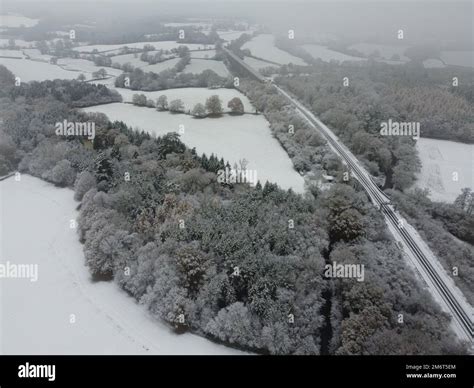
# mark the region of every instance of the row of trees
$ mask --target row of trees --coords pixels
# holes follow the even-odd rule
[[[168,99],[166,95],[159,96],[156,102],[148,98],[143,94],[134,94],[132,98],[132,104],[139,106],[145,106],[155,108],[160,111],[169,111],[173,113],[185,113],[185,106],[181,99],[177,99],[173,100],[168,103]],[[192,110],[187,112],[198,118],[201,118],[209,116],[218,116],[222,115],[223,111],[222,101],[218,95],[212,95],[206,100],[205,104],[197,103]],[[228,102],[227,106],[232,114],[244,114],[244,108],[242,100],[237,97],[235,97]]]
[[[128,87],[133,90],[152,91],[164,90],[169,88],[192,87],[209,87],[216,88],[220,87],[233,88],[233,80],[230,76],[226,78],[221,77],[213,71],[208,69],[199,74],[177,72],[175,68],[162,71],[158,74],[151,72],[145,72],[139,68],[135,68],[129,72],[125,72],[117,77],[115,83],[115,87]]]
[[[169,59],[169,57],[164,50],[158,50],[157,52],[149,53],[148,51],[144,51],[140,56],[140,60],[146,62],[151,65],[154,64],[162,62]]]
[[[71,81],[57,79],[52,81],[45,81],[41,82],[33,81],[28,84],[23,83],[19,86],[8,90],[9,97],[13,99],[22,98],[28,99],[37,98],[47,98],[53,94],[55,99],[74,107],[86,107],[88,106],[122,101],[122,97],[117,91],[109,89],[103,85],[96,85],[83,82],[79,82],[75,80]],[[10,81],[6,75],[5,81]]]

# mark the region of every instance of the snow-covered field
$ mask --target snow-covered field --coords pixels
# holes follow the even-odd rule
[[[139,305],[113,282],[92,282],[84,261],[81,245],[75,230],[70,228],[70,220],[77,217],[77,203],[73,199],[73,192],[68,189],[60,189],[39,179],[23,174],[19,183],[12,178],[0,182],[1,208],[1,250],[0,261],[18,264],[38,264],[38,281],[32,282],[28,279],[3,279],[0,283],[0,353],[5,354],[239,354],[238,351],[216,344],[198,336],[190,334],[176,335],[165,324],[152,318],[143,306]]]
[[[253,68],[257,70],[268,67],[277,67],[279,66],[271,63],[256,59],[252,57],[244,57],[243,61]]]
[[[422,164],[422,168],[415,185],[421,188],[428,188],[430,191],[430,198],[436,201],[453,202],[461,192],[461,189],[467,187],[474,188],[474,145],[442,140],[420,138],[417,142],[417,147]],[[457,176],[453,173],[457,173],[458,180],[453,180]]]
[[[252,35],[254,31],[254,30],[234,31],[235,30],[223,31],[219,31],[218,29],[217,33],[221,39],[222,39],[228,42],[238,39],[241,35],[246,34]]]
[[[42,52],[38,49],[24,49],[23,52],[29,59],[41,61],[46,62],[50,62],[50,61],[52,57],[51,55],[43,54],[40,53]]]
[[[199,74],[206,70],[211,70],[221,77],[225,77],[229,75],[229,73],[226,67],[223,62],[219,61],[202,59],[191,59],[190,63],[189,63],[182,72],[187,73]]]
[[[249,49],[253,56],[274,62],[281,64],[287,64],[292,63],[298,65],[305,65],[305,62],[300,58],[292,55],[278,48],[274,44],[274,39],[273,35],[269,34],[263,34],[255,37],[251,40],[245,43],[242,47],[242,49]]]
[[[458,51],[441,51],[441,58],[446,64],[451,65],[461,66],[468,67],[474,67],[474,51],[462,50]]]
[[[201,50],[199,51],[194,51],[190,52],[191,58],[205,58],[203,59],[209,58],[209,59],[213,58],[216,54],[216,50]]]
[[[204,22],[188,21],[190,22],[173,22],[165,23],[164,26],[167,27],[186,27],[205,28],[210,28],[211,24]]]
[[[86,79],[91,79],[91,74],[101,68],[90,61],[82,59],[64,58],[59,59],[57,65],[46,62],[49,56],[42,56],[36,57],[32,56],[38,60],[19,59],[11,58],[0,58],[0,64],[4,65],[17,76],[20,76],[22,82],[51,80],[56,79],[76,79],[81,73],[85,75]],[[120,75],[122,71],[114,68],[104,67],[108,74],[114,76]]]
[[[430,58],[423,61],[423,66],[426,68],[444,68],[445,66],[445,64],[439,59]]]
[[[148,41],[144,42],[140,42],[119,44],[99,45],[93,45],[79,46],[74,48],[75,51],[91,53],[95,48],[99,52],[107,52],[120,49],[124,47],[133,48],[142,48],[146,45],[150,45],[154,46],[156,50],[162,49],[163,50],[170,50],[178,47],[182,45],[186,46],[191,50],[195,50],[207,48],[210,49],[214,49],[214,45],[192,44],[188,43],[184,44],[173,41]]]
[[[11,28],[24,26],[25,27],[31,27],[36,25],[39,21],[39,19],[32,19],[24,16],[13,14],[1,14],[0,17],[0,27],[6,27]]]
[[[22,51],[18,50],[0,49],[0,56],[3,57],[19,58],[23,58],[24,56]]]
[[[306,44],[301,46],[304,50],[308,52],[313,58],[318,59],[318,58],[326,62],[330,62],[331,60],[335,60],[340,62],[349,61],[356,61],[367,60],[364,58],[347,55],[330,49],[324,46],[316,44]]]
[[[112,63],[117,63],[121,65],[128,63],[134,67],[141,67],[149,65],[148,64],[148,63],[143,61],[140,59],[141,53],[130,53],[132,54],[127,54],[119,55],[111,57]]]
[[[244,106],[244,111],[247,112],[254,113],[255,111],[251,103],[245,95],[234,89],[221,88],[217,89],[197,88],[182,88],[170,89],[159,91],[150,92],[142,91],[135,91],[124,88],[115,88],[122,96],[124,102],[131,102],[134,94],[143,94],[154,101],[161,95],[166,95],[169,102],[175,99],[181,99],[184,105],[186,110],[192,110],[195,104],[200,103],[205,103],[206,99],[213,95],[219,95],[223,105],[224,111],[229,111],[227,104],[232,98],[237,97],[241,99]]]
[[[36,41],[27,41],[20,39],[14,39],[14,43],[16,47],[17,46],[21,48],[34,48],[35,42]],[[5,38],[0,38],[0,47],[7,47],[9,44],[9,39]]]
[[[397,60],[404,62],[408,62],[410,59],[404,55],[405,50],[410,46],[402,45],[379,44],[369,43],[358,43],[349,47],[350,49],[354,49],[368,56],[376,52],[383,58],[387,60],[391,60],[394,55],[398,55],[399,57]]]
[[[268,122],[262,115],[226,116],[216,118],[196,119],[188,115],[159,112],[154,109],[135,106],[129,104],[115,103],[91,107],[83,109],[87,112],[101,112],[107,115],[111,121],[118,120],[123,121],[133,128],[139,128],[157,135],[163,135],[169,132],[179,132],[180,125],[184,125],[184,133],[181,137],[182,141],[189,147],[196,147],[197,153],[216,154],[233,164],[244,158],[249,161],[248,169],[257,171],[258,179],[263,183],[267,180],[278,184],[285,189],[293,188],[294,192],[304,192],[304,180],[294,169],[291,161],[286,153],[271,133]]]
[[[79,59],[69,58],[60,58],[57,63],[63,68],[68,71],[77,72],[92,73],[102,68],[106,70],[107,74],[114,76],[119,76],[122,72],[122,70],[116,69],[109,67],[103,67],[97,66],[91,61],[83,59],[77,58]]]
[[[76,79],[81,72],[72,71],[67,71],[56,65],[44,62],[34,61],[23,59],[0,58],[0,63],[8,68],[16,76],[21,77],[21,82],[40,81],[58,79]],[[87,78],[91,78],[88,73],[82,72]]]

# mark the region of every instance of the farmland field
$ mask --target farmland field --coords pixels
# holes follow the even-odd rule
[[[191,58],[212,58],[216,55],[216,51],[214,50],[201,50],[197,51],[192,51],[190,52]]]
[[[183,72],[188,73],[198,74],[208,69],[213,71],[221,77],[225,77],[229,75],[229,73],[224,63],[220,61],[201,59],[191,59],[190,64],[186,66]]]
[[[423,62],[423,66],[426,68],[444,68],[445,66],[443,62],[439,59],[430,58],[432,59],[427,59],[424,61]]]
[[[441,58],[446,64],[451,65],[467,67],[474,67],[474,51],[462,50],[457,51],[441,51]]]
[[[134,67],[141,67],[149,65],[148,64],[148,63],[143,61],[140,59],[141,53],[130,53],[132,54],[127,54],[119,55],[111,57],[112,63],[117,63],[121,65],[128,63]]]
[[[332,60],[336,60],[340,62],[349,61],[356,61],[367,60],[364,58],[347,55],[330,49],[324,46],[315,44],[306,44],[301,47],[308,52],[313,58],[318,59],[318,58],[325,62],[329,62]]]
[[[0,27],[6,27],[11,28],[24,26],[25,27],[31,27],[36,25],[40,21],[37,19],[32,19],[24,16],[12,14],[4,14],[0,15]]]
[[[469,187],[474,189],[474,145],[435,139],[420,138],[417,142],[417,146],[422,165],[421,173],[419,174],[416,186],[423,188],[428,188],[430,191],[430,198],[436,201],[453,202],[460,193],[462,188]],[[458,180],[453,179],[456,175],[453,173],[457,173]]]
[[[244,57],[244,62],[246,63],[253,68],[257,70],[268,67],[277,67],[279,66],[268,62],[267,62],[251,57]]]
[[[228,42],[238,39],[241,35],[246,34],[252,35],[251,34],[255,31],[253,30],[235,31],[231,30],[229,31],[217,31],[218,34],[220,38]]]
[[[368,56],[377,51],[379,53],[380,57],[387,60],[391,60],[393,56],[397,56],[398,54],[399,59],[397,60],[404,62],[408,62],[410,59],[403,54],[408,47],[409,46],[403,45],[375,44],[368,43],[360,43],[352,45],[348,48],[354,49]]]
[[[2,298],[0,321],[3,336],[0,350],[2,354],[227,354],[243,354],[238,351],[215,344],[203,338],[190,334],[177,335],[166,325],[151,316],[149,312],[123,291],[113,282],[93,282],[85,263],[83,245],[79,242],[76,230],[69,227],[69,221],[77,216],[77,203],[73,198],[73,190],[60,188],[28,175],[22,175],[18,182],[13,178],[0,182],[2,198],[2,221],[8,222],[8,228],[3,229],[2,263],[7,257],[10,263],[25,263],[38,265],[38,281],[3,279],[0,283],[0,294]],[[73,313],[74,321],[70,321]]]
[[[148,64],[140,68],[144,71],[147,72],[161,73],[159,72],[166,70],[171,69],[179,62],[180,58],[172,58],[155,64],[149,65]]]
[[[53,56],[45,54],[41,54],[41,51],[37,49],[24,49],[23,52],[29,59],[41,61],[45,62],[49,62]]]
[[[188,21],[190,22],[170,22],[163,24],[167,27],[184,27],[189,26],[187,27],[204,28],[210,28],[211,26],[211,24],[204,22]]]
[[[119,76],[122,72],[121,70],[108,67],[103,67],[97,66],[91,61],[83,59],[62,58],[56,63],[66,70],[71,71],[77,72],[92,73],[102,68],[106,70],[108,75]]]
[[[91,78],[89,73],[82,71],[67,71],[56,65],[44,62],[34,61],[23,59],[19,59],[1,58],[0,63],[5,66],[18,77],[20,77],[22,82],[51,80],[56,79],[76,79],[82,72],[87,78]]]
[[[0,57],[8,57],[19,58],[23,58],[24,56],[23,52],[19,50],[0,49]]]
[[[33,41],[27,41],[20,39],[14,39],[14,41],[15,45],[21,48],[34,48],[35,42]],[[9,44],[9,39],[5,38],[0,38],[0,47],[7,47]]]
[[[262,34],[245,43],[242,47],[242,49],[249,49],[253,56],[281,64],[287,64],[292,63],[298,65],[305,65],[305,62],[300,58],[294,56],[278,48],[274,44],[274,36],[270,34]]]
[[[139,128],[157,135],[163,135],[169,132],[179,132],[180,125],[184,125],[184,133],[181,137],[182,141],[190,147],[196,147],[197,153],[216,154],[233,164],[245,158],[249,162],[248,169],[257,170],[258,178],[263,184],[266,180],[277,183],[284,189],[292,188],[296,192],[302,193],[304,189],[304,180],[294,169],[291,161],[286,153],[271,133],[268,122],[263,116],[248,115],[240,116],[225,116],[217,118],[196,119],[188,115],[159,112],[154,109],[134,106],[129,104],[115,103],[85,108],[85,112],[100,112],[106,114],[111,121],[118,120],[122,121],[134,128]]]

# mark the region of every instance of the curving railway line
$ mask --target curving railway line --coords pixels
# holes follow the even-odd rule
[[[462,339],[472,342],[474,337],[472,309],[466,302],[459,300],[457,296],[452,290],[452,286],[447,285],[441,274],[439,273],[440,269],[435,266],[406,228],[404,222],[397,214],[390,204],[390,200],[358,163],[354,155],[343,147],[339,142],[336,136],[332,133],[328,127],[317,118],[292,96],[278,86],[274,84],[278,91],[289,100],[308,121],[314,127],[320,131],[325,137],[329,143],[351,168],[351,171],[367,192],[375,205],[379,208],[384,215],[387,222],[391,224],[397,232],[398,236],[405,244],[411,254],[417,261],[422,272],[421,275],[432,284],[438,294],[444,302],[448,310],[451,314],[458,328],[461,329],[458,333]]]

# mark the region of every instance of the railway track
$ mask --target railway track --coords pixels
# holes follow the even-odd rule
[[[351,172],[361,184],[373,202],[380,210],[388,223],[393,227],[393,231],[404,243],[409,253],[416,261],[415,265],[427,284],[431,286],[444,303],[445,310],[449,311],[457,328],[459,337],[470,342],[472,347],[474,336],[472,307],[464,301],[459,298],[453,290],[453,286],[447,285],[442,273],[444,270],[434,265],[407,229],[403,220],[397,214],[390,203],[390,199],[377,185],[366,171],[359,164],[354,155],[343,146],[329,128],[316,117],[294,97],[277,85],[257,72],[228,49],[223,49],[233,60],[237,62],[256,79],[265,83],[271,82],[278,92],[286,98],[315,129],[322,133],[330,145],[347,164],[351,168]]]
[[[375,205],[381,210],[387,220],[397,231],[402,240],[416,259],[442,299],[445,303],[454,319],[464,334],[464,338],[472,343],[474,336],[472,313],[468,306],[464,306],[455,295],[439,273],[439,271],[425,254],[415,240],[406,229],[403,221],[396,213],[390,205],[390,200],[374,182],[371,178],[358,164],[354,156],[347,151],[338,143],[337,139],[321,121],[313,116],[310,112],[290,95],[278,86],[274,85],[280,93],[288,99],[309,122],[322,133],[331,145],[350,167],[352,172],[367,192]]]

